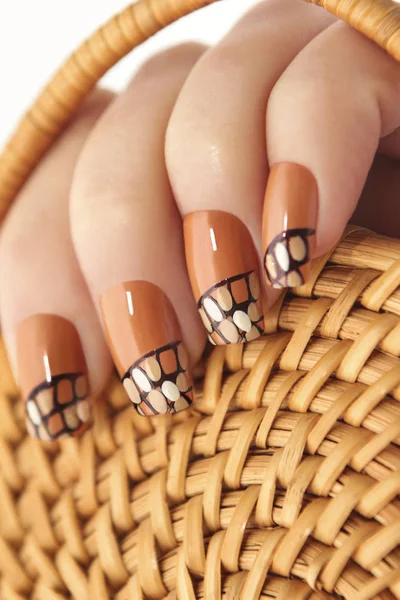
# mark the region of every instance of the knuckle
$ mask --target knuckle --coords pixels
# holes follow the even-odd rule
[[[202,44],[193,42],[188,42],[164,50],[154,55],[143,63],[131,81],[130,86],[142,85],[148,81],[153,82],[155,78],[160,79],[168,78],[172,70],[184,68],[186,70],[190,69],[193,65],[204,52],[207,48]]]
[[[165,154],[168,172],[183,171],[187,167],[196,166],[201,169],[212,169],[216,159],[225,153],[226,145],[224,140],[230,137],[226,121],[216,116],[220,113],[218,98],[223,87],[226,96],[226,89],[230,86],[230,82],[237,81],[238,75],[238,62],[230,43],[224,43],[207,53],[197,66],[189,85],[183,88],[169,120],[165,140]]]

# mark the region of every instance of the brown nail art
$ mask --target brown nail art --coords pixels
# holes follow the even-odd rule
[[[18,329],[17,338],[18,377],[22,392],[26,400],[26,420],[29,434],[44,441],[53,441],[65,435],[77,436],[87,429],[90,416],[89,389],[86,363],[78,333],[72,323],[65,319],[55,315],[39,314],[28,318],[21,323]]]
[[[318,192],[316,180],[309,170],[299,165],[291,163],[281,163],[273,166],[269,178],[265,198],[263,222],[263,244],[266,249],[264,257],[264,266],[268,281],[274,288],[295,287],[300,286],[308,279],[310,272],[310,262],[315,246],[316,238],[315,234],[318,212]]]
[[[192,382],[188,369],[188,357],[184,347],[177,317],[172,305],[160,288],[146,281],[134,281],[120,284],[105,292],[100,301],[110,349],[123,384],[137,411],[142,415],[153,415],[179,412],[189,407],[193,400]]]
[[[249,231],[237,217],[221,211],[200,211],[188,215],[184,221],[184,227],[186,258],[190,279],[200,315],[209,335],[209,339],[213,345],[235,344],[256,339],[264,332],[263,311],[259,276],[258,257]]]

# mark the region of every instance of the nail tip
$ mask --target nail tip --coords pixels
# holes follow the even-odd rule
[[[266,273],[266,284],[273,289],[279,290],[290,289],[295,289],[300,287],[304,285],[310,278],[308,275],[306,276],[301,272],[296,271],[289,274],[285,279],[282,283],[277,282]],[[307,272],[309,271],[307,264],[303,266],[307,268]]]
[[[269,276],[266,272],[266,284],[273,289],[282,291],[283,290],[291,290],[300,288],[307,283],[308,283],[311,277],[311,263],[306,263],[308,264],[303,265],[302,269],[294,273],[291,273],[292,277],[286,277],[286,280],[281,283],[274,281]]]
[[[264,255],[264,270],[267,281],[274,289],[293,288],[299,287],[305,283],[309,275],[311,259],[311,241],[315,235],[315,229],[307,228],[300,228],[286,230],[277,235],[269,244]]]
[[[262,311],[260,277],[254,269],[220,281],[202,295],[198,302],[199,314],[208,333],[208,338],[211,344],[217,346],[235,345],[249,341],[248,337],[255,339],[259,334],[260,322],[263,318]]]
[[[26,428],[29,436],[33,439],[37,440],[42,443],[54,443],[63,440],[77,438],[81,437],[85,433],[89,430],[92,424],[92,419],[85,423],[75,430],[65,431],[60,434],[53,437],[47,434],[40,436],[36,428],[27,417],[26,421]]]
[[[86,431],[92,422],[92,411],[91,400],[89,396],[89,389],[86,376],[78,373],[76,374],[64,374],[53,377],[51,383],[43,382],[32,391],[25,404],[25,418],[27,430],[30,436],[45,442],[57,441],[63,437],[78,437]]]
[[[121,380],[124,387],[137,413],[141,416],[155,416],[161,414],[169,414],[179,412],[189,407],[193,402],[192,381],[188,368],[188,358],[186,350],[182,341],[176,340],[141,357],[131,366]]]

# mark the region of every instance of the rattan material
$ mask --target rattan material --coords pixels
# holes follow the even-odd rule
[[[312,281],[279,301],[266,317],[267,335],[247,345],[215,349],[197,370],[197,410],[172,418],[143,419],[133,411],[122,387],[116,381],[95,404],[95,426],[82,437],[47,445],[26,437],[22,405],[7,366],[4,349],[0,345],[0,600],[114,599],[119,600],[254,600],[258,598],[284,600],[338,598],[360,600],[400,598],[400,243],[353,227],[334,251],[314,263]],[[173,20],[214,0],[139,0],[94,34],[64,65],[23,120],[0,160],[0,207],[3,216],[19,188],[91,88],[103,73],[135,46]],[[322,0],[315,1],[362,31],[399,59],[399,6],[390,0]]]
[[[267,316],[268,335],[247,345],[215,348],[206,361],[204,382],[202,365],[197,370],[197,410],[179,417],[144,419],[133,411],[121,385],[114,381],[106,394],[95,403],[95,426],[81,438],[46,445],[25,436],[23,408],[1,352],[0,438],[0,599],[107,599],[251,600],[273,598],[280,600],[338,598],[357,600],[400,598],[400,334],[400,243],[362,230],[350,230],[337,249],[314,266],[314,283],[301,289],[302,295],[286,295]]]

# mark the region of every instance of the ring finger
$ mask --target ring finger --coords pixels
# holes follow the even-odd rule
[[[174,48],[153,58],[142,68],[126,91],[118,97],[98,122],[83,151],[76,171],[72,193],[72,230],[76,251],[95,304],[101,314],[111,353],[126,390],[139,414],[148,415],[179,412],[192,403],[192,389],[185,346],[192,359],[199,358],[204,342],[204,335],[192,299],[184,261],[181,218],[172,195],[165,167],[164,154],[165,132],[174,103],[188,73],[204,50],[202,46],[192,44]]]

